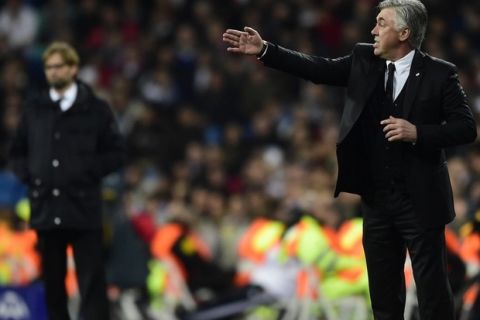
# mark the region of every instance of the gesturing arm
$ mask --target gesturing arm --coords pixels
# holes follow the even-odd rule
[[[272,43],[265,42],[261,37],[257,31],[246,26],[243,31],[231,29],[227,29],[223,35],[223,41],[229,45],[226,51],[234,53],[249,55],[258,55],[266,45],[267,49],[260,59],[266,66],[295,75],[318,84],[323,84],[339,86],[347,86],[351,65],[351,55],[335,59],[331,59],[317,56],[310,55],[287,49]]]
[[[352,60],[352,56],[348,55],[343,57],[333,59],[310,55],[284,48],[275,44],[268,43],[268,49],[265,54],[261,59],[264,64],[269,67],[292,74],[317,84],[323,84],[337,86],[347,86],[349,78]]]

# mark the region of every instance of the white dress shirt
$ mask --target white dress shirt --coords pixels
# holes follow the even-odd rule
[[[387,67],[385,73],[385,87],[387,82],[388,74],[388,66],[390,63],[394,63],[395,67],[394,77],[393,82],[393,96],[394,100],[397,98],[406,82],[408,78],[410,71],[415,51],[416,50],[412,50],[406,55],[400,59],[394,62],[387,60],[386,65]]]
[[[63,96],[63,98],[55,89],[51,88],[50,89],[49,94],[51,99],[56,102],[57,101],[61,99],[60,103],[60,107],[62,110],[64,112],[71,108],[74,103],[77,96],[78,91],[78,87],[76,83],[74,82],[65,92]]]

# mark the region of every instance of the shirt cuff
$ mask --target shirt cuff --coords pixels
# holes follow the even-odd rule
[[[260,60],[264,57],[267,51],[269,46],[268,45],[267,41],[263,40],[263,45],[262,49],[257,56],[257,59]]]

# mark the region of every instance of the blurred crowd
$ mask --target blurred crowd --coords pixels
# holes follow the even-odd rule
[[[25,195],[25,188],[17,184],[8,169],[8,146],[18,123],[24,99],[34,92],[46,86],[41,58],[44,48],[53,40],[69,41],[79,52],[82,60],[78,78],[91,85],[113,108],[127,145],[128,161],[125,169],[105,179],[103,193],[105,204],[104,216],[108,279],[113,300],[129,289],[138,289],[141,297],[149,274],[148,262],[152,255],[150,247],[157,229],[172,221],[180,221],[192,228],[209,250],[209,260],[227,273],[239,264],[238,244],[254,219],[271,216],[277,212],[310,213],[322,224],[336,231],[344,222],[361,215],[358,196],[343,194],[338,199],[332,199],[336,176],[336,142],[344,95],[343,88],[318,86],[265,68],[254,58],[242,58],[228,53],[220,37],[225,29],[250,26],[260,31],[265,39],[302,52],[333,57],[347,55],[356,42],[370,42],[378,0],[294,0],[290,1],[252,0],[134,0],[112,1],[86,0],[73,1],[61,0],[6,0],[0,2],[0,204],[3,220],[18,220],[18,204]],[[480,2],[471,0],[447,1],[424,0],[429,13],[429,26],[423,48],[428,54],[454,62],[476,118],[480,121]],[[474,231],[475,215],[480,221],[480,142],[473,145],[448,150],[449,167],[454,193],[457,219],[449,226],[460,242]]]

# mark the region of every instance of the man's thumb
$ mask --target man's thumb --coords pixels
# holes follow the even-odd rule
[[[253,28],[249,27],[245,26],[247,27],[244,27],[244,31],[248,33],[250,35],[255,35],[256,33],[256,32]]]

